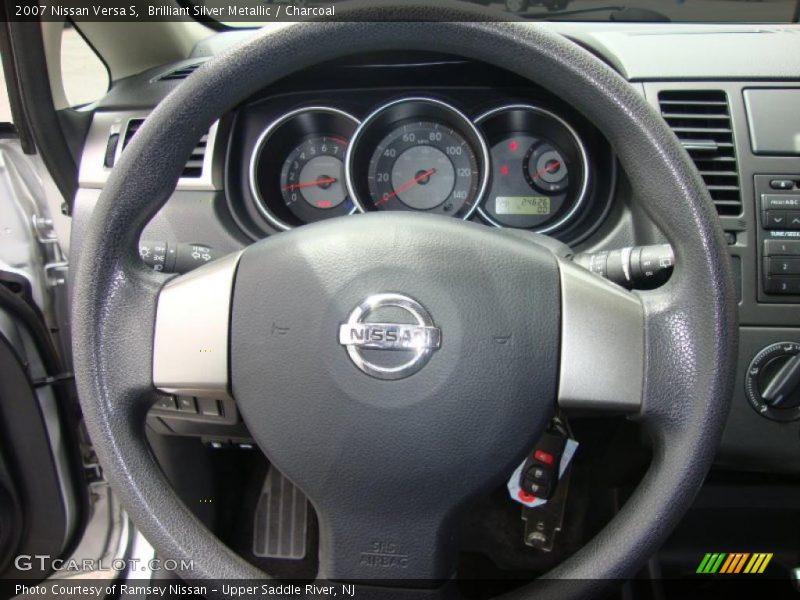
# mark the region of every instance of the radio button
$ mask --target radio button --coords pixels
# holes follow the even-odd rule
[[[782,241],[784,240],[764,240],[764,256],[796,256],[800,257],[800,241],[796,240]]]
[[[764,227],[767,229],[786,229],[787,217],[787,213],[784,211],[770,210],[765,213]]]
[[[800,195],[778,194],[762,194],[761,199],[762,210],[800,210]]]
[[[764,277],[764,291],[768,294],[783,294],[796,295],[800,294],[800,278],[774,276]]]
[[[764,256],[800,256],[800,240],[764,240]]]
[[[795,185],[793,180],[787,179],[772,179],[769,184],[772,189],[779,190],[790,190],[794,189]]]
[[[768,269],[767,273],[770,275],[800,275],[800,259],[790,258],[770,258],[768,261]]]

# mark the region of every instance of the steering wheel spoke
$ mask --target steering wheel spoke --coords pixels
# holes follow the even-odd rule
[[[170,280],[160,291],[157,303],[153,356],[153,383],[160,391],[171,394],[221,399],[230,398],[229,364],[230,310],[236,271],[242,252],[237,252],[226,256],[180,277]]]
[[[561,408],[569,412],[592,413],[636,413],[641,409],[645,363],[645,323],[644,308],[640,297],[567,261],[559,261],[562,301],[561,344],[558,403]]]

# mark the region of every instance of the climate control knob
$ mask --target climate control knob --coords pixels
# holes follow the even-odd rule
[[[755,410],[764,417],[779,421],[788,421],[800,419],[800,342],[779,342],[765,348],[755,356],[749,365],[745,379],[745,391],[748,400]]]

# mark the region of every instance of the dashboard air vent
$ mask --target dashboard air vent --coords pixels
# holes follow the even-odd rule
[[[203,171],[203,167],[208,141],[208,134],[206,134],[200,140],[193,150],[189,159],[181,175],[182,178],[201,178]],[[143,118],[129,119],[123,139],[122,151],[123,151],[144,122]]]
[[[742,201],[732,127],[727,96],[723,91],[668,90],[659,92],[658,99],[662,116],[679,138],[700,172],[720,215],[736,216],[742,213]]]
[[[173,69],[168,71],[157,77],[156,81],[172,81],[185,79],[195,71],[204,63],[198,62]]]

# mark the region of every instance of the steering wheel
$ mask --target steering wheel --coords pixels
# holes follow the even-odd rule
[[[573,580],[560,597],[586,597],[601,589],[597,581],[628,578],[654,553],[687,509],[712,463],[728,411],[737,335],[734,289],[723,234],[707,191],[683,148],[659,116],[625,80],[579,46],[536,25],[484,22],[416,22],[423,7],[386,22],[305,23],[262,35],[208,62],[156,107],[111,175],[86,230],[76,274],[73,309],[75,370],[88,428],[104,470],[135,523],[164,558],[193,558],[194,571],[178,573],[186,578],[253,579],[269,577],[233,553],[192,515],[173,492],[145,444],[144,421],[156,391],[235,399],[248,428],[267,458],[307,494],[320,519],[319,577],[396,586],[435,584],[453,576],[459,516],[470,501],[502,484],[531,449],[556,410],[628,415],[646,427],[653,441],[653,460],[640,485],[612,521],[588,544],[540,580],[515,593],[524,598],[551,579]],[[535,243],[457,219],[415,214],[372,214],[338,218],[275,235],[188,274],[172,279],[145,268],[135,251],[142,229],[169,197],[196,140],[219,117],[276,80],[320,62],[358,53],[393,50],[441,51],[507,68],[546,88],[583,113],[610,140],[639,201],[674,247],[677,267],[668,283],[656,291],[630,293],[574,266]],[[392,310],[413,316],[399,331],[420,343],[409,345],[416,373],[402,378],[376,376],[360,369],[340,342],[344,323],[364,335],[364,313],[375,310],[391,323]],[[367,346],[356,349],[363,362],[392,371],[390,353]]]

